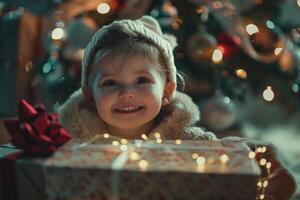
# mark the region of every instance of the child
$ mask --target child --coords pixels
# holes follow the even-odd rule
[[[154,133],[159,132],[162,139],[193,139],[218,140],[214,134],[193,126],[199,119],[199,111],[197,107],[188,96],[177,91],[176,68],[174,63],[173,50],[177,43],[173,36],[163,34],[157,21],[148,15],[136,20],[126,20],[116,21],[111,24],[100,29],[91,40],[85,50],[82,66],[82,77],[81,88],[72,95],[59,109],[61,123],[76,137],[89,137],[101,133],[107,133],[124,138],[130,139],[141,138],[141,134],[146,134],[150,139],[154,137]],[[284,169],[284,177],[287,181],[294,188],[293,178]],[[293,192],[293,189],[289,193],[284,195],[289,198]]]

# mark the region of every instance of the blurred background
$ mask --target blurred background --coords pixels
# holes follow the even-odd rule
[[[17,104],[23,97],[33,104],[41,102],[47,107],[48,111],[53,111],[54,104],[64,102],[69,95],[80,86],[80,64],[84,48],[96,30],[116,19],[136,19],[145,14],[155,17],[161,25],[164,31],[176,35],[179,44],[175,51],[176,65],[186,78],[184,92],[190,95],[201,110],[201,119],[199,125],[221,137],[233,135],[268,141],[276,145],[289,168],[296,174],[300,172],[300,94],[300,0],[142,0],[5,0],[1,0],[0,8],[0,119],[17,116]],[[4,134],[0,139],[5,142]],[[0,136],[5,130],[1,128]]]

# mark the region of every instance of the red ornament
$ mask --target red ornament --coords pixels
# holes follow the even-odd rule
[[[218,43],[218,48],[222,51],[224,58],[228,58],[233,57],[237,53],[239,49],[239,45],[237,40],[224,33],[219,33],[216,38]]]
[[[48,114],[45,109],[45,107],[41,104],[35,107],[31,106],[26,100],[21,100],[19,107],[19,119],[8,119],[3,121],[8,130],[11,136],[11,143],[15,146],[24,150],[26,153],[34,155],[48,155],[53,153],[60,146],[71,139],[70,134],[59,124],[58,120],[58,116],[56,113],[52,114]]]

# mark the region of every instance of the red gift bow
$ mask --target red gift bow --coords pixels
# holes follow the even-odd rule
[[[47,155],[51,154],[56,151],[58,147],[62,145],[71,139],[70,134],[59,124],[58,119],[58,113],[48,114],[44,106],[45,105],[40,104],[35,107],[31,106],[27,101],[23,99],[19,104],[19,119],[8,119],[4,120],[4,123],[9,132],[11,136],[11,143],[15,146],[22,149],[27,153],[34,155]]]

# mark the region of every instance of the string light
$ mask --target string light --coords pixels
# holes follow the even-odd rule
[[[145,160],[140,160],[138,163],[138,165],[142,171],[145,171],[148,167],[148,162]]]
[[[119,141],[112,141],[112,145],[114,146],[118,146],[120,144]]]
[[[142,134],[141,137],[143,140],[148,140],[148,136],[146,134]]]
[[[262,166],[266,165],[267,162],[265,158],[262,158],[259,163],[260,163],[261,167]]]
[[[266,26],[270,29],[274,29],[275,27],[274,23],[270,20],[267,20],[266,22]]]
[[[254,24],[248,24],[246,27],[246,32],[250,35],[252,35],[259,32],[259,31],[258,27]]]
[[[300,7],[300,0],[297,0],[297,6]]]
[[[138,160],[140,157],[138,153],[136,152],[131,152],[130,155],[130,159],[133,160]]]
[[[103,137],[107,139],[108,138],[111,136],[107,133],[106,133],[102,135],[104,136]]]
[[[157,139],[161,138],[160,132],[159,134],[158,132],[154,134],[154,137]]]
[[[125,139],[122,139],[119,141],[123,144],[127,144],[129,142]]]
[[[178,139],[176,139],[175,141],[175,145],[176,144],[180,145],[182,142],[182,140]]]
[[[268,181],[266,179],[263,183],[263,187],[266,188],[268,185]]]
[[[274,98],[274,93],[271,86],[266,86],[268,87],[264,90],[263,94],[263,98],[267,101],[272,101]]]
[[[256,199],[264,199],[265,197],[265,192],[266,188],[268,185],[268,180],[271,177],[270,172],[271,163],[266,160],[265,158],[261,158],[259,161],[260,166],[265,166],[266,172],[267,172],[267,176],[265,177],[261,177],[258,181],[257,183],[258,191],[260,191]],[[261,155],[267,151],[267,147],[265,146],[261,146],[263,147],[257,147],[255,151],[255,152],[251,153],[250,151],[249,156],[250,158],[250,152],[252,158],[254,154],[256,156],[258,155],[263,156]],[[256,152],[259,153],[259,154],[254,153]]]
[[[196,158],[196,163],[199,165],[203,165],[207,162],[206,161],[205,157],[201,156],[198,156],[197,160]]]
[[[264,194],[261,194],[259,198],[260,199],[264,199]]]
[[[221,62],[223,58],[223,54],[221,50],[217,48],[218,49],[214,49],[212,56],[212,60],[214,64],[215,62],[216,64]]]
[[[261,152],[264,153],[265,153],[267,149],[264,145],[262,148],[261,146]]]
[[[282,52],[283,48],[279,47],[277,47],[276,49],[275,47],[274,53],[276,56],[280,54]]]
[[[229,160],[229,159],[228,155],[224,154],[223,153],[220,157],[221,162],[222,164],[226,164]]]
[[[101,14],[107,14],[110,10],[110,5],[106,3],[100,3],[97,7],[97,12]]]
[[[253,159],[254,157],[255,159],[256,153],[252,151],[250,152],[249,153],[249,158]]]
[[[262,153],[262,147],[258,147],[256,150],[256,152],[261,153]]]
[[[46,74],[50,72],[52,68],[51,64],[48,62],[44,64],[42,68],[43,73]]]
[[[158,138],[156,140],[157,143],[162,143],[162,139]]]
[[[247,72],[243,69],[237,69],[235,72],[237,77],[241,78],[242,79],[246,79],[247,77]]]
[[[198,154],[197,153],[193,153],[192,156],[193,159],[197,159],[198,158]]]
[[[53,30],[51,34],[52,39],[55,40],[60,40],[64,38],[65,34],[65,30],[62,28],[56,27],[58,28],[53,29]]]
[[[299,88],[298,84],[293,84],[292,87],[292,91],[296,93],[299,92]]]
[[[127,151],[128,150],[128,146],[124,144],[120,145],[120,150],[123,151]]]

